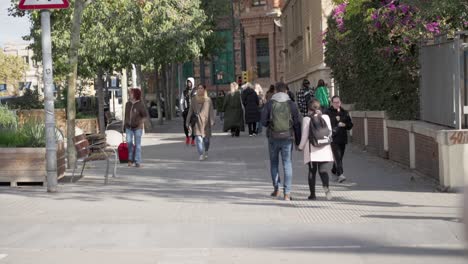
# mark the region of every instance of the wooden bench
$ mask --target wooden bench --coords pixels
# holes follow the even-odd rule
[[[103,146],[101,142],[94,144],[90,144],[88,140],[84,134],[77,136],[73,139],[75,147],[77,154],[77,163],[73,171],[71,182],[73,182],[75,171],[77,167],[78,162],[82,162],[83,164],[81,171],[80,177],[82,176],[86,163],[100,160],[104,160],[107,162],[105,174],[105,184],[109,183],[108,182],[108,176],[111,156],[114,156],[114,164],[113,177],[116,177],[116,170],[118,157],[116,149]]]

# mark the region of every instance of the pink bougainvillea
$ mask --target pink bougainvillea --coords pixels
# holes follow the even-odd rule
[[[346,12],[346,8],[348,4],[346,2],[337,6],[333,11],[333,17],[335,20],[338,28],[341,32],[345,30],[344,19],[345,14]]]
[[[440,26],[439,22],[430,22],[426,24],[425,27],[427,30],[428,31],[432,33],[439,34],[440,34]]]

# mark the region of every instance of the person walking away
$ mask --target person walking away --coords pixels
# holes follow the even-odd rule
[[[222,121],[224,120],[224,116],[223,105],[225,98],[226,95],[224,91],[222,90],[218,96],[216,104],[216,108],[218,113],[219,113],[220,120]]]
[[[256,127],[257,122],[260,120],[259,103],[260,103],[259,98],[253,87],[251,83],[248,83],[245,85],[246,89],[242,93],[242,101],[245,108],[245,122],[247,123],[249,131],[249,137],[255,136],[257,132]]]
[[[180,97],[180,109],[182,110],[183,120],[184,132],[186,137],[185,144],[188,145],[191,143],[192,146],[195,146],[195,136],[193,135],[189,135],[189,131],[186,125],[185,125],[187,120],[188,112],[189,111],[192,100],[192,99],[196,94],[196,89],[194,89],[194,84],[195,84],[193,76],[186,79],[186,87],[181,96]]]
[[[234,82],[230,84],[230,92],[226,95],[223,106],[224,117],[223,132],[231,131],[231,136],[234,137],[234,136],[239,137],[240,131],[244,131],[244,115],[242,102],[238,84]]]
[[[189,131],[193,133],[195,137],[197,149],[199,156],[200,161],[206,160],[208,157],[208,153],[210,145],[210,140],[212,133],[212,128],[215,123],[215,119],[213,105],[212,101],[209,97],[207,93],[205,85],[199,84],[197,90],[197,94],[194,98],[188,112],[188,117],[186,122],[186,126],[188,127]]]
[[[270,101],[272,97],[275,93],[275,87],[272,83],[272,85],[270,85],[269,89],[266,94],[265,97],[266,102]]]
[[[281,182],[279,175],[279,156],[281,152],[284,174],[283,192],[285,201],[291,200],[291,189],[293,173],[292,168],[292,154],[293,140],[296,146],[298,146],[301,138],[301,130],[299,118],[299,113],[296,104],[292,102],[287,94],[286,84],[280,82],[275,85],[276,92],[271,99],[266,105],[262,113],[262,125],[267,127],[267,134],[269,147],[270,165],[271,176],[274,189],[270,196],[277,197],[280,195],[279,189]]]
[[[294,102],[295,102],[295,98],[293,93],[290,91],[289,86],[286,86],[288,96],[289,96],[291,101]]]
[[[260,84],[255,84],[255,92],[256,92],[259,99],[259,112],[261,113],[263,110],[264,106],[266,102],[262,87],[261,88]],[[262,126],[260,120],[259,118],[259,120],[256,124],[256,134],[261,134],[262,132]]]
[[[315,98],[320,102],[322,109],[328,109],[330,105],[329,102],[329,92],[327,87],[323,79],[320,79],[318,82],[317,87],[315,93]]]
[[[329,116],[323,113],[322,115],[320,102],[316,99],[312,99],[308,107],[309,115],[303,118],[302,133],[301,141],[299,147],[304,153],[304,164],[307,164],[309,170],[308,177],[308,181],[310,192],[309,200],[315,200],[316,198],[315,190],[316,180],[316,174],[318,170],[320,176],[325,194],[327,199],[331,201],[332,197],[329,187],[329,178],[327,170],[327,164],[333,161],[333,153],[330,145],[332,133],[332,129]]]
[[[127,102],[125,108],[125,130],[129,153],[128,166],[135,164],[135,167],[141,167],[141,139],[143,131],[144,122],[147,117],[147,111],[144,104],[141,100],[141,90],[137,88],[131,88],[130,91],[130,101]]]
[[[301,89],[296,93],[297,103],[300,111],[303,117],[307,116],[308,114],[308,105],[314,96],[315,91],[310,87],[310,83],[308,79],[304,79],[302,85]]]
[[[330,117],[333,134],[332,135],[332,141],[331,146],[335,161],[332,169],[332,173],[338,177],[338,182],[340,183],[344,182],[346,178],[343,173],[343,159],[348,139],[347,131],[351,130],[353,126],[352,120],[349,114],[346,110],[341,107],[341,98],[338,96],[333,96],[331,100],[333,105],[329,108],[327,113]]]

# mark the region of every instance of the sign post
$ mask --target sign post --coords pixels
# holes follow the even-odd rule
[[[55,122],[53,80],[52,46],[51,39],[50,12],[48,9],[55,8],[68,8],[69,5],[68,0],[21,0],[19,4],[19,8],[25,10],[34,10],[41,9],[41,27],[42,33],[41,37],[42,49],[42,55],[44,92],[45,98],[44,103],[46,134],[46,154],[47,186],[47,192],[57,192],[57,151],[55,129]]]

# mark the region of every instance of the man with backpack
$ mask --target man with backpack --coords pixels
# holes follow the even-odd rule
[[[346,145],[348,142],[347,130],[348,131],[353,128],[353,124],[351,118],[348,112],[341,107],[341,100],[339,96],[333,96],[331,101],[332,105],[327,112],[330,118],[333,131],[332,141],[331,146],[334,156],[335,162],[333,166],[332,173],[338,176],[338,182],[340,183],[344,182],[346,178],[343,173],[343,162],[342,162],[345,151]]]
[[[287,93],[287,87],[285,83],[280,82],[275,85],[276,92],[264,107],[261,120],[263,126],[267,127],[267,134],[269,146],[269,154],[270,158],[271,174],[274,190],[270,195],[277,198],[280,194],[279,189],[281,182],[279,175],[279,158],[280,152],[284,167],[284,180],[283,184],[284,190],[284,201],[291,201],[292,169],[292,159],[293,139],[296,146],[298,146],[301,138],[301,130],[298,110],[294,102],[293,103]]]
[[[315,91],[310,87],[310,83],[308,79],[304,79],[303,82],[301,89],[296,94],[299,110],[302,114],[303,118],[304,117],[308,115],[308,105],[314,96]]]

